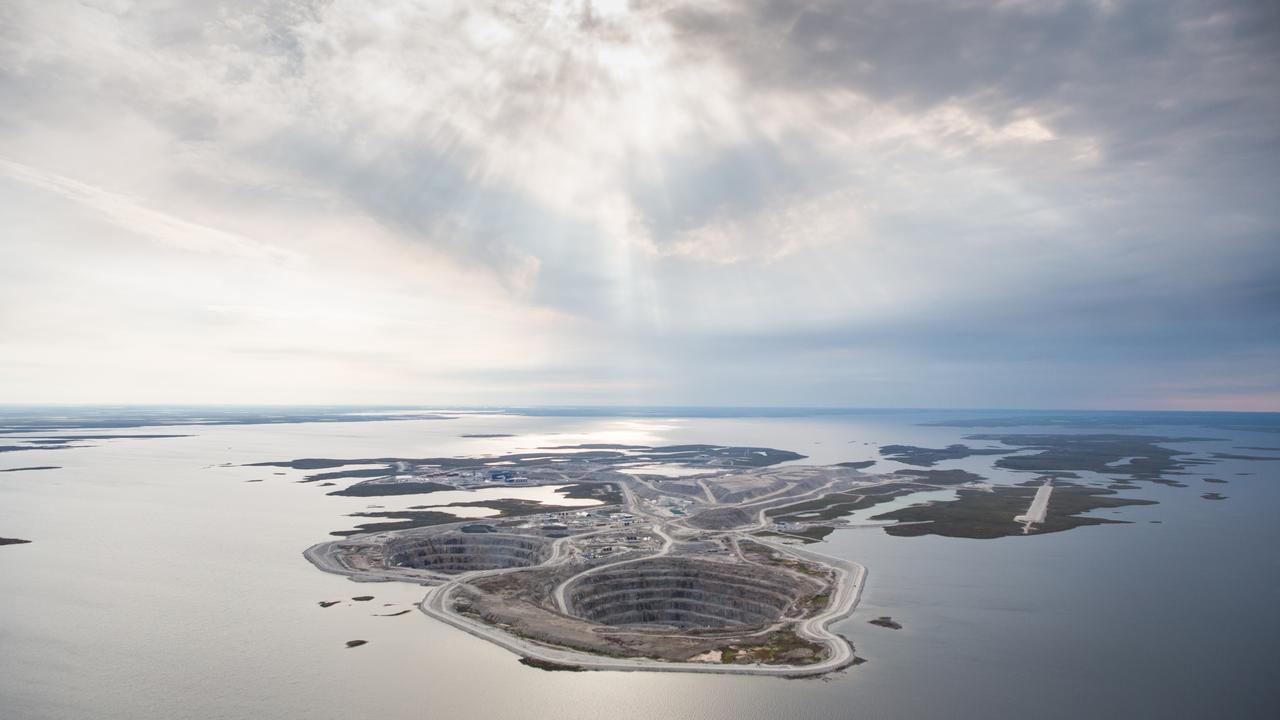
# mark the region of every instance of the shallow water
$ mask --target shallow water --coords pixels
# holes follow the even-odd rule
[[[468,490],[443,490],[425,494],[364,497],[358,499],[377,506],[381,511],[396,511],[410,508],[450,513],[463,517],[485,517],[497,514],[498,510],[474,507],[446,507],[451,503],[490,501],[508,499],[528,501],[546,505],[565,507],[588,507],[603,504],[600,500],[589,498],[569,498],[556,491],[568,485],[544,485],[529,487],[510,486],[494,487],[479,487]]]
[[[895,414],[810,417],[622,418],[475,414],[448,420],[141,429],[196,434],[188,438],[104,441],[95,447],[0,454],[0,468],[59,464],[63,469],[0,474],[0,535],[32,539],[29,545],[0,547],[0,715],[6,718],[451,718],[982,718],[1024,715],[1038,717],[1273,717],[1280,700],[1275,684],[1280,588],[1278,463],[1233,460],[1193,470],[1186,489],[1147,485],[1123,495],[1156,499],[1161,504],[1104,512],[1133,524],[1081,528],[1064,533],[986,541],[889,537],[876,528],[840,530],[813,548],[858,560],[871,571],[862,606],[842,627],[869,662],[824,681],[634,673],[549,673],[519,665],[512,654],[418,614],[378,617],[414,606],[423,590],[405,584],[359,584],[314,570],[300,555],[303,549],[355,524],[346,515],[392,499],[330,496],[297,471],[220,465],[311,457],[431,457],[500,453],[587,442],[759,445],[802,452],[817,463],[878,459],[877,444],[947,445],[983,428],[919,427],[930,416]],[[1278,445],[1274,435],[1182,427],[1143,429],[1148,433],[1225,438],[1186,445],[1203,452]],[[938,464],[978,472],[999,483],[1027,480],[1029,475],[991,469],[991,456]],[[866,624],[878,615],[891,615],[905,626],[897,632]],[[436,505],[436,494],[395,498],[396,503]],[[509,438],[460,438],[467,433],[511,433]],[[1199,498],[1208,489],[1230,497],[1220,503]],[[873,473],[908,467],[881,460]],[[1206,485],[1200,475],[1230,480],[1226,485]],[[353,638],[370,643],[347,650]]]
[[[892,521],[874,521],[873,517],[908,507],[935,502],[943,502],[956,499],[957,495],[956,490],[930,490],[915,492],[900,496],[874,506],[853,511],[843,517],[850,523],[865,523],[872,522],[892,525]]]

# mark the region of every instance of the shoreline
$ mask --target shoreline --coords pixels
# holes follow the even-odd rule
[[[418,605],[423,613],[476,637],[494,643],[518,656],[554,665],[570,666],[587,670],[637,672],[684,672],[771,676],[789,678],[817,677],[844,669],[859,662],[849,639],[829,629],[830,624],[851,616],[860,600],[868,572],[861,564],[787,546],[778,545],[755,538],[757,542],[783,552],[795,554],[834,570],[839,576],[834,589],[841,601],[831,603],[827,610],[797,624],[797,634],[827,646],[832,652],[828,659],[809,665],[742,665],[654,660],[649,658],[617,658],[556,647],[517,637],[486,624],[469,619],[450,610],[448,602],[454,590],[464,582],[513,570],[483,571],[431,589]]]
[[[612,522],[580,527],[578,532],[549,539],[536,563],[472,568],[448,572],[390,562],[388,548],[407,542],[449,542],[470,519],[438,526],[362,534],[314,545],[302,553],[317,569],[346,576],[357,582],[412,582],[429,588],[417,606],[423,614],[545,666],[593,670],[712,673],[800,678],[822,676],[860,662],[849,639],[831,629],[833,624],[849,617],[857,608],[869,573],[865,565],[756,535],[770,525],[768,510],[824,494],[849,483],[865,483],[865,476],[849,469],[808,466],[789,469],[787,479],[775,478],[776,471],[740,474],[738,482],[756,485],[755,495],[733,502],[718,501],[704,485],[695,506],[710,517],[727,510],[738,510],[746,521],[709,528],[692,527],[689,515],[671,513],[658,502],[665,496],[644,480],[611,478],[622,490],[622,503],[610,506]],[[605,644],[599,653],[570,639],[575,631],[594,637],[597,629],[614,627],[613,623],[600,624],[570,609],[565,587],[603,571],[615,571],[628,565],[695,561],[748,572],[761,572],[761,562],[748,558],[739,544],[753,543],[774,559],[762,565],[796,575],[795,563],[811,565],[803,573],[821,582],[824,605],[807,608],[800,595],[771,618],[725,620],[722,629],[742,629],[741,634],[705,639],[733,658],[742,645],[738,662],[690,660],[707,652],[663,658],[641,648],[630,648],[635,657],[614,656]],[[486,621],[454,606],[455,593],[465,588],[474,591],[481,581],[521,573],[541,573],[557,582],[542,601],[517,591],[507,602],[529,604],[548,614],[542,625],[514,626],[488,615]],[[649,546],[594,563],[589,548],[600,536],[649,533],[655,538]],[[774,662],[775,644],[743,642],[747,638],[780,633],[808,643],[816,652],[814,662]],[[652,636],[658,638],[695,637],[679,634]],[[719,558],[707,546],[721,547]],[[744,586],[745,598],[753,593]]]

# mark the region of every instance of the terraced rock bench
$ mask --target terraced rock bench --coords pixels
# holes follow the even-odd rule
[[[621,565],[584,575],[566,589],[568,610],[577,617],[602,624],[618,626],[656,626],[686,628],[707,628],[766,624],[776,621],[807,597],[821,590],[822,584],[815,580],[752,564],[730,563],[682,558],[655,558]]]
[[[550,556],[550,543],[543,538],[501,533],[470,533],[452,532],[428,537],[406,538],[393,541],[387,545],[387,565],[429,570],[449,574],[486,570],[533,566],[543,562]]]

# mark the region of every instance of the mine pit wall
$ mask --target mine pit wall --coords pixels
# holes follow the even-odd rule
[[[651,625],[690,628],[710,628],[769,624],[780,619],[806,598],[820,591],[823,584],[810,578],[798,577],[760,566],[685,559],[663,558],[626,564],[618,568],[585,575],[568,588],[568,610],[577,617],[607,625]]]
[[[408,567],[450,574],[481,570],[487,570],[535,566],[547,560],[550,555],[550,544],[544,539],[532,536],[492,533],[477,534],[463,533],[448,533],[429,537],[401,538],[388,543],[386,554],[388,566]]]

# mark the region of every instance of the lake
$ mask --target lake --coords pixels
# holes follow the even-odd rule
[[[839,529],[811,549],[859,561],[870,569],[867,588],[856,614],[838,626],[868,662],[823,680],[638,673],[556,673],[525,667],[510,653],[411,610],[424,589],[408,584],[359,584],[315,570],[301,551],[359,523],[352,513],[482,499],[480,494],[454,492],[386,498],[327,496],[331,488],[300,482],[309,471],[242,465],[307,457],[359,458],[493,455],[581,443],[750,445],[802,452],[801,465],[878,459],[874,474],[909,467],[880,458],[880,444],[946,447],[976,433],[1101,432],[1213,438],[1169,444],[1196,454],[1280,455],[1241,447],[1280,447],[1280,433],[1215,425],[1215,415],[1149,414],[1120,428],[1026,424],[994,428],[922,424],[959,419],[1017,417],[988,411],[815,413],[624,413],[533,410],[354,422],[150,426],[111,432],[185,434],[191,437],[96,440],[89,447],[0,453],[0,469],[56,464],[60,469],[0,473],[0,536],[30,539],[32,543],[0,547],[0,715],[6,718],[599,718],[881,718],[1274,717],[1280,705],[1276,643],[1280,639],[1279,462],[1231,459],[1193,468],[1178,487],[1146,483],[1120,494],[1159,503],[1099,512],[1126,523],[1078,528],[1066,532],[988,540],[890,537],[877,527]],[[973,471],[996,483],[1022,482],[1037,476],[993,467],[994,456],[975,456],[936,465]],[[482,494],[557,502],[548,488],[497,488]],[[904,626],[896,632],[867,623],[888,614]],[[1221,502],[1200,498],[1209,489],[1229,496]],[[1230,481],[1205,486],[1203,476]]]

